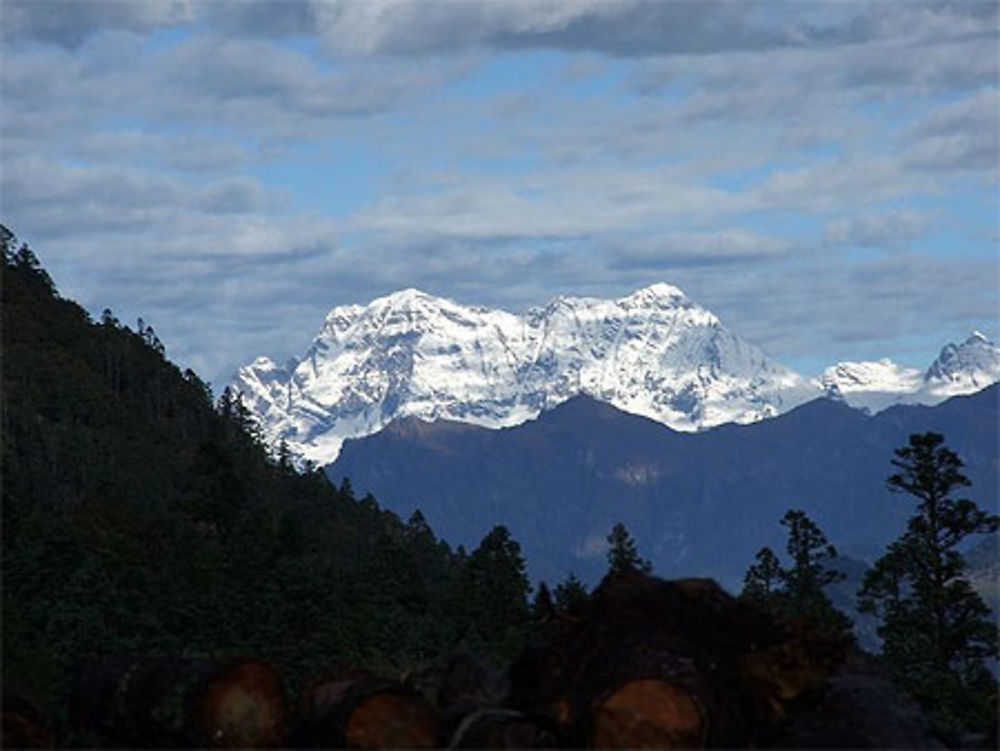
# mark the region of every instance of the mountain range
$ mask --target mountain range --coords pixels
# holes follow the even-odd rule
[[[473,547],[494,524],[506,524],[523,546],[532,576],[554,582],[572,572],[592,583],[605,571],[605,538],[614,522],[623,521],[660,576],[711,576],[736,590],[757,549],[766,545],[783,557],[787,534],[778,521],[788,509],[800,508],[816,521],[842,554],[867,564],[884,552],[886,544],[902,533],[916,501],[887,487],[894,450],[906,445],[910,433],[938,431],[963,460],[972,485],[965,494],[986,510],[998,506],[1000,383],[968,396],[953,397],[935,406],[897,405],[872,415],[833,399],[816,399],[775,418],[744,425],[730,424],[685,434],[585,396],[577,396],[517,427],[495,430],[449,421],[398,420],[376,435],[346,441],[338,460],[326,469],[332,480],[350,477],[356,492],[370,492],[403,517],[419,508],[433,528],[451,543]]]
[[[948,344],[924,372],[887,361],[837,363],[816,379],[797,374],[731,332],[711,313],[669,284],[656,284],[616,300],[562,296],[520,315],[483,307],[465,306],[409,288],[366,304],[335,307],[303,356],[281,366],[264,356],[239,369],[232,383],[273,443],[284,440],[295,454],[323,465],[335,460],[345,439],[373,434],[397,419],[451,420],[494,429],[521,424],[577,395],[585,395],[680,431],[692,432],[727,423],[750,423],[775,416],[822,395],[875,411],[900,403],[935,404],[950,396],[974,392],[1000,379],[1000,348],[977,331],[961,344]]]
[[[520,424],[581,393],[633,414],[645,416],[679,431],[695,431],[729,422],[749,423],[780,414],[821,395],[874,411],[899,403],[934,404],[950,396],[974,392],[1000,379],[1000,349],[977,331],[961,344],[948,344],[926,371],[904,368],[890,361],[837,363],[817,378],[806,378],[770,358],[726,328],[715,315],[690,300],[680,289],[658,283],[617,300],[561,296],[520,316],[491,308],[465,306],[409,288],[363,305],[334,307],[304,355],[281,366],[262,356],[239,370],[232,382],[273,443],[284,440],[294,453],[322,465],[335,461],[344,439],[371,435],[398,418],[447,419],[495,429]]]

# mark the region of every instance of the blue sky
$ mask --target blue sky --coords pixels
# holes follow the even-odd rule
[[[303,351],[329,308],[412,286],[462,301],[522,310],[558,295],[620,296],[659,280],[675,284],[769,354],[808,374],[840,359],[890,358],[924,368],[942,345],[976,330],[1000,334],[998,8],[996,2],[680,2],[640,0],[447,0],[49,2],[45,0],[4,0],[0,45],[1,220],[36,249],[64,292],[96,314],[110,306],[121,319],[151,321],[174,359],[220,384],[235,367],[262,353],[279,360]]]

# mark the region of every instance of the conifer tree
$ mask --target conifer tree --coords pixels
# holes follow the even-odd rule
[[[466,624],[468,634],[473,640],[492,641],[494,651],[510,657],[519,649],[529,617],[529,605],[528,598],[531,588],[526,572],[526,565],[519,545],[505,526],[499,525],[492,529],[469,556],[465,568],[462,585],[463,607],[467,613]]]
[[[756,563],[749,568],[744,578],[744,588],[740,597],[765,609],[772,609],[779,594],[783,571],[777,557],[769,547],[763,547],[756,555]]]
[[[551,619],[556,610],[554,601],[551,593],[546,583],[544,581],[539,584],[531,606],[531,614],[533,619],[544,622]]]
[[[585,602],[588,596],[586,588],[573,572],[565,580],[556,586],[553,592],[555,609],[559,612],[563,613],[575,611]]]
[[[836,558],[837,552],[834,546],[830,544],[821,529],[802,510],[788,510],[780,523],[788,529],[787,552],[792,562],[791,566],[783,571],[782,609],[792,615],[808,617],[822,627],[838,632],[850,630],[851,620],[832,605],[823,588],[844,578],[844,573],[827,567],[827,562]]]
[[[609,565],[609,573],[614,573],[632,569],[648,574],[652,569],[651,563],[639,555],[636,545],[630,534],[622,522],[617,522],[607,537],[608,548],[607,557]]]
[[[840,634],[851,628],[851,620],[834,607],[823,588],[844,578],[844,574],[828,567],[827,561],[836,557],[837,553],[820,528],[802,510],[788,510],[779,523],[788,529],[788,541],[785,549],[792,563],[788,568],[782,567],[776,555],[768,548],[762,548],[756,555],[757,563],[750,567],[745,576],[742,597],[770,611],[790,616],[809,618],[820,628]]]
[[[930,432],[911,435],[907,446],[897,449],[892,464],[898,471],[888,478],[890,488],[913,497],[919,502],[905,532],[867,574],[858,598],[861,611],[875,614],[882,620],[878,632],[883,640],[883,656],[898,680],[931,711],[939,729],[955,738],[961,729],[985,730],[996,721],[996,681],[985,667],[985,661],[998,655],[998,631],[985,604],[963,576],[967,566],[957,547],[968,535],[996,532],[1000,517],[982,510],[970,499],[953,497],[961,489],[970,485],[959,456],[945,446],[943,435]]]

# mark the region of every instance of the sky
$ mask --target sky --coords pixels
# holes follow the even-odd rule
[[[1000,334],[1000,5],[995,1],[768,2],[636,0],[280,0],[275,2],[3,0],[0,12],[0,220],[35,250],[61,290],[97,317],[106,306],[127,323],[140,316],[155,329],[173,360],[221,386],[237,367],[264,353],[278,361],[303,353],[331,307],[414,287],[464,303],[523,311],[559,295],[619,297],[659,281],[674,284],[772,357],[810,376],[838,360],[890,359],[925,368],[943,345],[979,329],[995,340]]]

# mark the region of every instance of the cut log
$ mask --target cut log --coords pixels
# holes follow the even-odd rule
[[[473,712],[464,718],[454,732],[448,745],[448,749],[538,749],[559,747],[558,737],[553,727],[542,718],[528,716],[516,711],[497,708],[483,708]]]
[[[34,704],[23,697],[6,689],[2,693],[2,741],[0,747],[4,749],[27,748],[45,749],[54,747],[54,736],[51,725],[46,717]]]
[[[591,731],[588,748],[641,749],[704,748],[707,733],[707,722],[699,702],[685,690],[666,681],[657,679],[640,679],[626,682],[591,708]]]
[[[349,673],[335,673],[313,683],[304,693],[302,716],[292,740],[294,746],[310,748],[414,749],[440,747],[441,721],[438,711],[415,691],[397,683],[380,679],[363,672],[353,671]]]
[[[281,746],[284,738],[284,692],[280,676],[265,663],[249,660],[215,661],[180,658],[104,658],[87,664],[79,671],[72,690],[70,705],[71,720],[76,728],[96,745],[160,748],[269,748]]]

